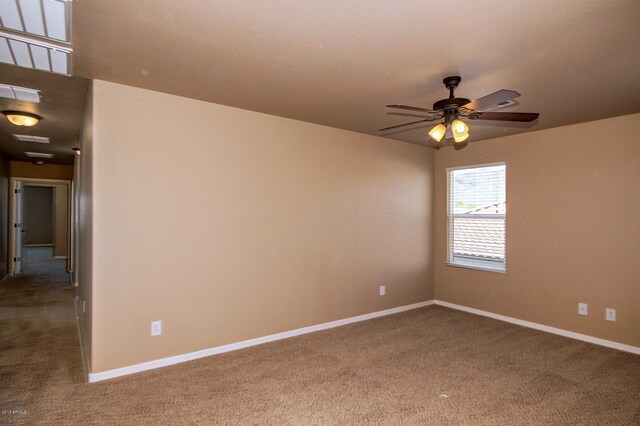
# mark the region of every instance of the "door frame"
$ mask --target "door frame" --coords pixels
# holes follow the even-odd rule
[[[51,187],[55,185],[66,185],[67,195],[67,254],[65,271],[70,272],[71,258],[71,246],[72,242],[71,235],[71,180],[30,178],[16,177],[11,177],[9,184],[9,226],[8,263],[8,275],[16,275],[14,258],[16,257],[17,232],[15,215],[16,203],[16,195],[14,191],[15,186],[14,182],[18,181],[22,183],[22,187],[24,192],[24,186],[36,186]]]

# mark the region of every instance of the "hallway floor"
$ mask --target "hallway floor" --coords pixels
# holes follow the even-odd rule
[[[53,386],[57,387],[83,383],[83,373],[73,303],[74,288],[70,284],[68,275],[65,271],[65,261],[52,259],[52,247],[25,247],[23,254],[23,274],[13,277],[9,277],[0,282],[0,424],[29,422],[30,414],[35,414],[51,395],[45,392]]]

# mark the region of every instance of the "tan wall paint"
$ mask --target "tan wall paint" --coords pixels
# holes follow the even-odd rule
[[[32,163],[19,161],[10,161],[10,176],[15,177],[41,179],[69,180],[73,180],[73,166],[56,164],[50,164],[36,165]]]
[[[68,195],[69,189],[68,185],[55,185],[53,189],[54,193],[54,222],[53,226],[54,248],[54,256],[59,258],[68,256],[68,243],[69,237],[68,232],[69,216],[69,199]]]
[[[92,371],[96,372],[432,299],[431,234],[432,149],[370,136],[100,81],[94,81],[93,232],[94,291]],[[150,338],[150,321],[164,320],[164,336]],[[378,296],[378,285],[387,285],[387,296]]]
[[[472,143],[462,150],[443,148],[435,155],[435,247],[435,295],[437,299],[640,347],[640,264],[637,259],[640,252],[640,192],[637,187],[640,182],[640,114],[626,116]],[[446,167],[505,161],[507,168],[507,273],[501,274],[446,266]],[[605,307],[617,308],[618,322],[604,321]],[[577,315],[577,302],[589,303],[589,315],[585,317]]]
[[[5,159],[4,155],[0,152],[0,279],[4,278],[7,275],[10,262],[8,262],[9,242],[9,178],[10,174],[9,169],[9,162]]]
[[[76,156],[74,166],[75,173],[74,186],[74,195],[77,199],[77,216],[73,225],[75,229],[76,244],[74,252],[74,258],[72,263],[74,280],[78,285],[77,295],[81,306],[85,302],[85,313],[79,312],[80,323],[84,339],[84,349],[89,371],[91,371],[93,301],[93,94],[90,86],[87,96],[85,112],[80,140],[80,144],[82,156]],[[109,346],[109,341],[103,343]]]

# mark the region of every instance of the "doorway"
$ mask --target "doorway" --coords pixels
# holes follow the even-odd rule
[[[70,262],[70,218],[69,199],[70,181],[58,180],[11,178],[12,189],[11,193],[9,261],[11,275],[17,275],[22,273],[69,272]]]

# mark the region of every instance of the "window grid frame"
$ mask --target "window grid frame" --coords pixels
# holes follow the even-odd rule
[[[446,199],[447,245],[446,266],[499,273],[506,273],[507,259],[507,216],[506,212],[507,178],[507,165],[505,161],[451,167],[445,168],[446,176]],[[452,172],[458,170],[475,169],[495,166],[504,166],[505,180],[505,214],[488,214],[490,215],[452,213],[452,190],[453,188],[451,180]],[[454,257],[452,244],[453,220],[451,220],[459,217],[468,218],[497,219],[502,219],[504,223],[504,239],[503,243],[504,251],[504,260],[501,262],[497,262],[487,259],[470,259],[469,263],[477,262],[477,265],[454,263]],[[483,264],[489,264],[493,262],[502,265],[502,269],[497,269],[490,266],[483,266]]]

